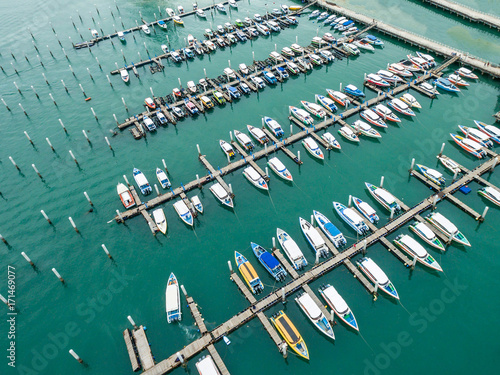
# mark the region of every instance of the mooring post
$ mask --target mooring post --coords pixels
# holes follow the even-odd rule
[[[134,328],[135,329],[139,328],[138,327],[135,322],[130,315],[128,316],[127,317],[127,318],[131,324]]]
[[[52,223],[50,219],[47,214],[46,214],[44,210],[42,210],[40,211],[43,216],[47,221],[48,223],[52,225]]]
[[[55,268],[52,268],[52,271],[64,285],[65,281],[58,272]]]
[[[112,257],[109,252],[106,246],[105,245],[105,244],[100,245],[102,246],[102,248],[110,260],[111,258],[112,260]]]
[[[228,265],[231,275],[233,273],[232,264],[230,260],[228,260]]]
[[[28,263],[34,268],[35,268],[35,265],[31,260],[26,254],[25,252],[21,252],[21,254]]]
[[[83,360],[79,357],[77,353],[75,353],[73,349],[70,349],[69,352],[79,363],[83,364]]]
[[[443,151],[444,151],[445,144],[443,141],[440,151],[439,156],[442,156]]]

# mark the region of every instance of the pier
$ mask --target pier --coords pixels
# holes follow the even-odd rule
[[[155,362],[152,355],[148,340],[147,339],[144,327],[142,325],[136,328],[132,331],[125,329],[123,333],[124,338],[129,356],[132,366],[133,371],[138,371],[141,367],[146,371],[154,367],[155,366]]]

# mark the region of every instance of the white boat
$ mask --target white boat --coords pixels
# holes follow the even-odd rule
[[[210,190],[213,194],[222,204],[232,208],[234,207],[234,204],[232,199],[230,195],[220,183],[214,183],[210,188]]]
[[[379,220],[379,218],[375,210],[367,203],[356,197],[352,196],[352,198],[354,205],[363,216],[368,219],[371,223],[376,224]]]
[[[180,5],[177,7],[178,11],[179,14],[183,14],[184,13],[184,9],[182,5]]]
[[[120,41],[125,42],[125,37],[124,32],[120,31],[117,34],[118,37]]]
[[[358,325],[354,315],[345,301],[340,295],[334,287],[329,284],[327,284],[320,287],[319,290],[320,293],[329,306],[342,321],[355,330],[359,331]]]
[[[295,43],[290,46],[291,50],[297,54],[301,54],[305,52],[304,48],[299,45]]]
[[[275,63],[279,63],[284,61],[284,59],[281,54],[275,51],[272,51],[269,55],[269,56]]]
[[[325,316],[309,294],[304,292],[302,294],[295,298],[295,300],[301,309],[308,318],[319,331],[324,334],[331,339],[335,339],[334,333],[332,328],[330,324]]]
[[[156,174],[157,178],[163,189],[169,188],[171,185],[171,184],[165,172],[160,168],[156,168]]]
[[[125,184],[121,183],[117,183],[117,192],[124,207],[128,209],[128,208],[132,207],[136,204],[134,199],[130,191]]]
[[[340,217],[354,230],[361,236],[368,234],[370,230],[368,226],[364,222],[362,217],[352,208],[348,208],[342,204],[338,202],[332,202],[335,210]]]
[[[203,213],[204,209],[202,204],[198,196],[196,195],[191,198],[191,202],[195,208],[199,213]]]
[[[175,16],[175,14],[174,10],[170,8],[166,8],[166,13],[171,17]]]
[[[371,109],[367,109],[363,110],[360,114],[361,117],[369,122],[374,125],[379,127],[386,128],[388,128],[386,124],[383,120],[376,112]]]
[[[307,266],[307,261],[304,256],[302,252],[294,240],[290,237],[288,233],[277,227],[277,235],[278,241],[280,245],[291,262],[294,269],[299,270]]]
[[[374,129],[368,124],[363,121],[359,120],[356,120],[351,126],[355,131],[369,137],[376,138],[381,138],[381,136],[379,132]]]
[[[274,172],[281,178],[285,180],[286,181],[293,181],[293,179],[292,175],[288,170],[284,164],[276,157],[272,157],[267,163],[267,164],[271,169]]]
[[[141,26],[142,31],[146,34],[149,35],[151,33],[149,28],[148,25],[145,24]]]
[[[310,113],[315,116],[321,119],[324,119],[327,115],[324,109],[318,104],[305,101],[301,101],[302,106]]]
[[[330,147],[340,150],[341,149],[341,145],[340,144],[332,134],[328,132],[325,132],[321,137],[323,140],[327,142]]]
[[[315,252],[318,258],[321,257],[327,257],[329,250],[325,242],[317,230],[313,225],[304,219],[299,216],[299,223],[304,235],[308,242]]]
[[[440,94],[436,87],[427,82],[423,82],[418,86],[421,88],[425,91],[432,95],[438,95]]]
[[[238,142],[244,149],[248,150],[252,150],[254,147],[254,145],[251,140],[247,135],[243,133],[238,131],[239,130],[234,130],[234,134]]]
[[[416,258],[417,261],[426,266],[438,271],[443,272],[442,268],[434,258],[430,255],[428,253],[423,246],[419,244],[416,240],[409,236],[405,234],[397,236],[394,242],[400,249],[404,251],[413,258]]]
[[[284,134],[284,132],[280,124],[275,120],[269,117],[265,116],[262,120],[262,124],[268,127],[269,130],[278,138],[282,138]]]
[[[498,206],[500,206],[500,193],[496,188],[489,186],[484,187],[478,190],[478,194],[479,194],[490,201]]]
[[[91,32],[92,37],[95,39],[99,37],[99,34],[97,30],[96,29],[92,29]]]
[[[226,13],[226,9],[224,5],[222,4],[224,3],[220,3],[216,5],[216,9],[221,12],[224,13]]]
[[[223,341],[227,344],[225,345],[230,345],[231,343],[230,339],[226,336],[223,336]]]
[[[231,68],[227,67],[228,68],[225,68],[223,72],[227,77],[229,80],[234,79],[236,79],[236,76],[234,72]]]
[[[320,228],[331,242],[333,243],[335,247],[339,249],[346,245],[347,243],[346,239],[337,227],[331,223],[331,221],[324,215],[318,211],[313,210],[314,219]]]
[[[138,169],[134,167],[133,171],[133,175],[134,179],[143,195],[147,195],[151,193],[152,189],[147,179],[143,173]]]
[[[397,116],[393,113],[391,109],[382,104],[378,104],[377,106],[376,104],[374,111],[386,121],[398,122],[402,122],[401,121],[398,116]]]
[[[413,73],[404,66],[401,64],[397,63],[393,63],[388,66],[388,70],[395,74],[396,74],[402,77],[413,77]]]
[[[226,155],[230,158],[234,157],[235,153],[234,152],[234,150],[230,143],[223,141],[225,140],[220,140],[219,143],[221,148]]]
[[[293,106],[289,106],[289,113],[293,115],[295,117],[300,121],[306,125],[313,125],[314,121],[310,115],[304,110]]]
[[[237,8],[238,8],[238,6],[235,0],[229,0],[229,3],[230,7]]]
[[[167,223],[166,218],[164,212],[162,208],[160,208],[153,211],[153,217],[157,227],[161,233],[166,234],[167,228]]]
[[[365,185],[372,196],[385,208],[390,212],[397,214],[401,212],[401,207],[397,202],[395,196],[390,193],[385,189],[374,185],[367,182],[365,182]]]
[[[205,355],[207,356],[203,356],[196,364],[196,367],[198,371],[199,375],[220,375],[220,372],[215,363],[210,355]]]
[[[204,11],[202,10],[204,9],[198,9],[197,8],[196,13],[200,18],[207,18],[207,17]]]
[[[162,43],[161,48],[164,54],[167,54],[169,51],[169,49],[167,45],[163,44]]]
[[[184,201],[183,200],[179,200],[173,204],[173,206],[175,210],[183,222],[190,226],[193,226],[193,217],[188,207]]]
[[[187,87],[190,92],[192,93],[196,93],[197,89],[196,84],[195,85],[194,81],[188,81],[187,83]]]
[[[395,84],[400,82],[404,82],[404,80],[400,77],[389,71],[385,70],[379,70],[378,72],[377,70],[377,75],[381,77],[384,80],[391,83]]]
[[[451,159],[441,156],[437,156],[438,160],[448,169],[452,172],[457,174],[461,172],[461,170],[460,165]]]
[[[240,66],[238,67],[240,72],[244,75],[248,75],[249,74],[249,70],[247,66],[245,65],[247,64],[242,63],[238,65]]]
[[[281,50],[282,54],[283,54],[289,57],[294,57],[295,55],[295,54],[289,47],[285,47]]]
[[[129,80],[130,77],[128,72],[127,69],[121,69],[120,72],[121,79],[126,83],[130,81]]]
[[[409,229],[425,242],[431,246],[445,252],[446,249],[442,243],[437,237],[435,233],[428,227],[424,223],[418,222],[417,223],[409,225]]]
[[[338,131],[340,135],[341,135],[345,138],[350,141],[357,142],[359,142],[359,139],[352,129],[346,126],[342,126]]]
[[[345,107],[347,107],[350,103],[349,97],[343,93],[339,91],[335,91],[330,89],[326,89],[327,92],[331,99],[332,99],[339,104]]]
[[[255,127],[251,125],[247,125],[247,128],[252,137],[262,145],[263,145],[269,142],[269,140],[267,136],[262,129]]]
[[[321,160],[324,160],[324,155],[322,151],[319,147],[315,140],[310,137],[306,137],[302,142],[303,145],[308,152],[314,157]]]
[[[248,166],[248,167],[244,169],[243,174],[247,179],[250,182],[256,187],[263,190],[269,190],[268,186],[266,182],[262,176],[251,166]]]
[[[417,168],[424,176],[437,185],[444,187],[446,181],[442,174],[438,171],[436,170],[420,164],[416,164]]]
[[[416,108],[422,108],[420,104],[413,95],[412,95],[408,93],[404,93],[400,98],[400,100],[404,102],[410,106]]]
[[[467,246],[471,246],[470,242],[467,239],[458,229],[453,223],[448,220],[448,219],[438,212],[434,212],[424,217],[430,223],[438,230],[444,234],[447,237],[455,241],[460,244]]]
[[[181,306],[180,301],[179,285],[175,275],[171,273],[168,280],[166,290],[166,304],[167,322],[171,323],[175,321],[180,321],[182,318]]]
[[[395,298],[399,300],[400,299],[396,289],[385,273],[382,270],[371,258],[363,257],[357,264],[361,270],[374,284],[378,285],[379,290],[380,289],[390,296]]]

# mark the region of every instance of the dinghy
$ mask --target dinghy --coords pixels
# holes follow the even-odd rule
[[[423,223],[419,222],[417,223],[409,225],[409,229],[425,242],[429,245],[442,251],[445,251],[446,249],[442,243],[433,231],[429,228]]]
[[[341,145],[340,144],[332,134],[328,132],[325,132],[321,137],[323,140],[327,142],[330,147],[340,150],[341,149]]]
[[[353,229],[360,235],[364,235],[368,234],[370,230],[368,226],[364,222],[361,216],[352,208],[348,208],[342,204],[338,202],[333,202],[333,205],[338,215]]]
[[[276,281],[283,281],[286,277],[287,273],[275,257],[265,249],[261,246],[255,243],[251,242],[251,246],[254,253],[258,260],[271,275]]]
[[[478,190],[478,194],[489,200],[498,206],[500,206],[500,192],[496,189],[495,188],[490,186],[485,187]]]
[[[301,357],[305,359],[309,360],[309,353],[306,345],[303,339],[298,331],[288,317],[283,311],[279,311],[273,315],[270,319],[280,334],[286,342],[289,347],[293,350]]]
[[[420,172],[426,177],[437,185],[440,186],[444,186],[446,182],[446,181],[442,174],[436,170],[430,168],[426,166],[420,164],[416,164],[417,167]]]
[[[286,167],[277,157],[272,157],[267,163],[267,164],[271,169],[274,172],[278,175],[278,177],[282,178],[283,180],[292,182],[293,178],[291,174]]]
[[[263,125],[267,126],[270,131],[278,138],[279,138],[283,137],[284,133],[284,132],[280,124],[275,120],[267,116],[263,118]]]
[[[234,134],[236,138],[236,139],[245,150],[250,150],[254,149],[254,145],[251,140],[246,134],[242,133],[237,130],[234,130]]]
[[[345,246],[347,242],[345,238],[338,228],[334,225],[331,222],[327,217],[318,211],[314,210],[313,212],[314,218],[316,222],[320,228],[330,241],[333,243],[335,247],[339,249]]]
[[[293,106],[289,106],[289,113],[291,114],[300,121],[306,125],[313,125],[314,121],[310,115],[304,110]]]
[[[152,189],[148,181],[145,176],[139,169],[135,168],[133,170],[133,175],[134,179],[143,195],[147,195],[151,193]]]
[[[134,199],[130,191],[125,184],[121,183],[117,183],[117,192],[123,205],[127,209],[134,206],[136,204]]]
[[[303,145],[308,152],[314,157],[320,160],[324,160],[324,155],[322,151],[314,139],[310,137],[306,137],[302,142]]]
[[[161,233],[166,234],[167,228],[167,223],[166,218],[164,212],[162,208],[160,208],[153,211],[153,217],[157,227]]]
[[[252,137],[262,145],[263,145],[269,142],[269,140],[268,138],[262,129],[249,125],[247,125],[247,128]]]
[[[171,186],[171,184],[166,174],[162,169],[158,168],[156,168],[156,175],[159,182],[163,189],[170,188]]]
[[[467,239],[457,228],[457,227],[441,214],[437,212],[433,212],[424,218],[447,237],[460,244],[471,247],[470,243]]]
[[[282,248],[292,264],[295,270],[299,270],[307,266],[307,261],[304,256],[302,252],[294,240],[290,237],[288,233],[277,227],[277,235],[278,241],[281,247]]]
[[[393,195],[383,188],[376,186],[367,182],[365,182],[366,187],[372,196],[385,208],[389,211],[395,214],[399,214],[401,211],[400,205],[396,202],[396,198]]]
[[[248,286],[253,294],[258,294],[262,292],[264,288],[264,286],[261,281],[257,273],[253,267],[247,259],[243,255],[236,251],[235,252],[235,259],[237,267]]]
[[[232,199],[230,195],[220,183],[214,183],[210,188],[210,190],[213,194],[222,204],[231,208],[235,207]]]
[[[181,306],[180,301],[179,285],[174,273],[171,273],[168,280],[166,290],[166,304],[167,322],[171,323],[175,321],[180,321],[182,318]]]
[[[345,301],[340,295],[334,287],[329,284],[325,284],[327,285],[323,285],[319,288],[319,292],[329,306],[342,321],[355,330],[359,331],[358,325],[354,315]]]
[[[379,220],[379,218],[375,210],[367,203],[359,198],[352,196],[352,198],[354,205],[363,216],[368,219],[371,223],[376,224]]]
[[[243,174],[251,184],[260,189],[265,190],[269,190],[268,186],[266,182],[262,176],[251,166],[249,166],[243,170]]]
[[[374,138],[381,138],[381,136],[379,132],[378,132],[369,125],[366,123],[360,120],[356,120],[353,124],[349,125],[359,134],[360,133],[366,136]]]
[[[193,226],[193,217],[188,207],[184,201],[183,200],[179,200],[173,204],[173,206],[175,210],[183,222],[190,226]]]
[[[353,131],[353,130],[346,126],[342,126],[338,131],[338,133],[348,140],[351,141],[355,142],[359,142],[359,138],[358,137]]]
[[[434,258],[415,240],[411,237],[405,234],[403,234],[396,237],[393,242],[402,250],[406,252],[410,256],[415,259],[422,264],[433,269],[437,271],[443,272],[442,268]]]
[[[384,292],[390,296],[395,298],[399,300],[400,299],[396,289],[385,273],[382,270],[371,258],[363,257],[357,264],[360,269],[374,284],[378,285],[378,289],[380,289]]]
[[[321,257],[327,257],[329,250],[325,242],[317,230],[313,225],[304,219],[299,216],[299,223],[304,235],[308,242],[315,252],[318,258]]]
[[[295,300],[301,309],[315,327],[322,333],[331,339],[335,339],[334,333],[332,328],[329,322],[325,316],[316,303],[308,293],[303,292],[295,298]]]

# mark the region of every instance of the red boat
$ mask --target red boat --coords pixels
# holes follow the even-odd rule
[[[145,103],[149,108],[154,109],[156,108],[156,105],[152,98],[151,100],[151,98],[149,98],[149,97],[145,99]]]

